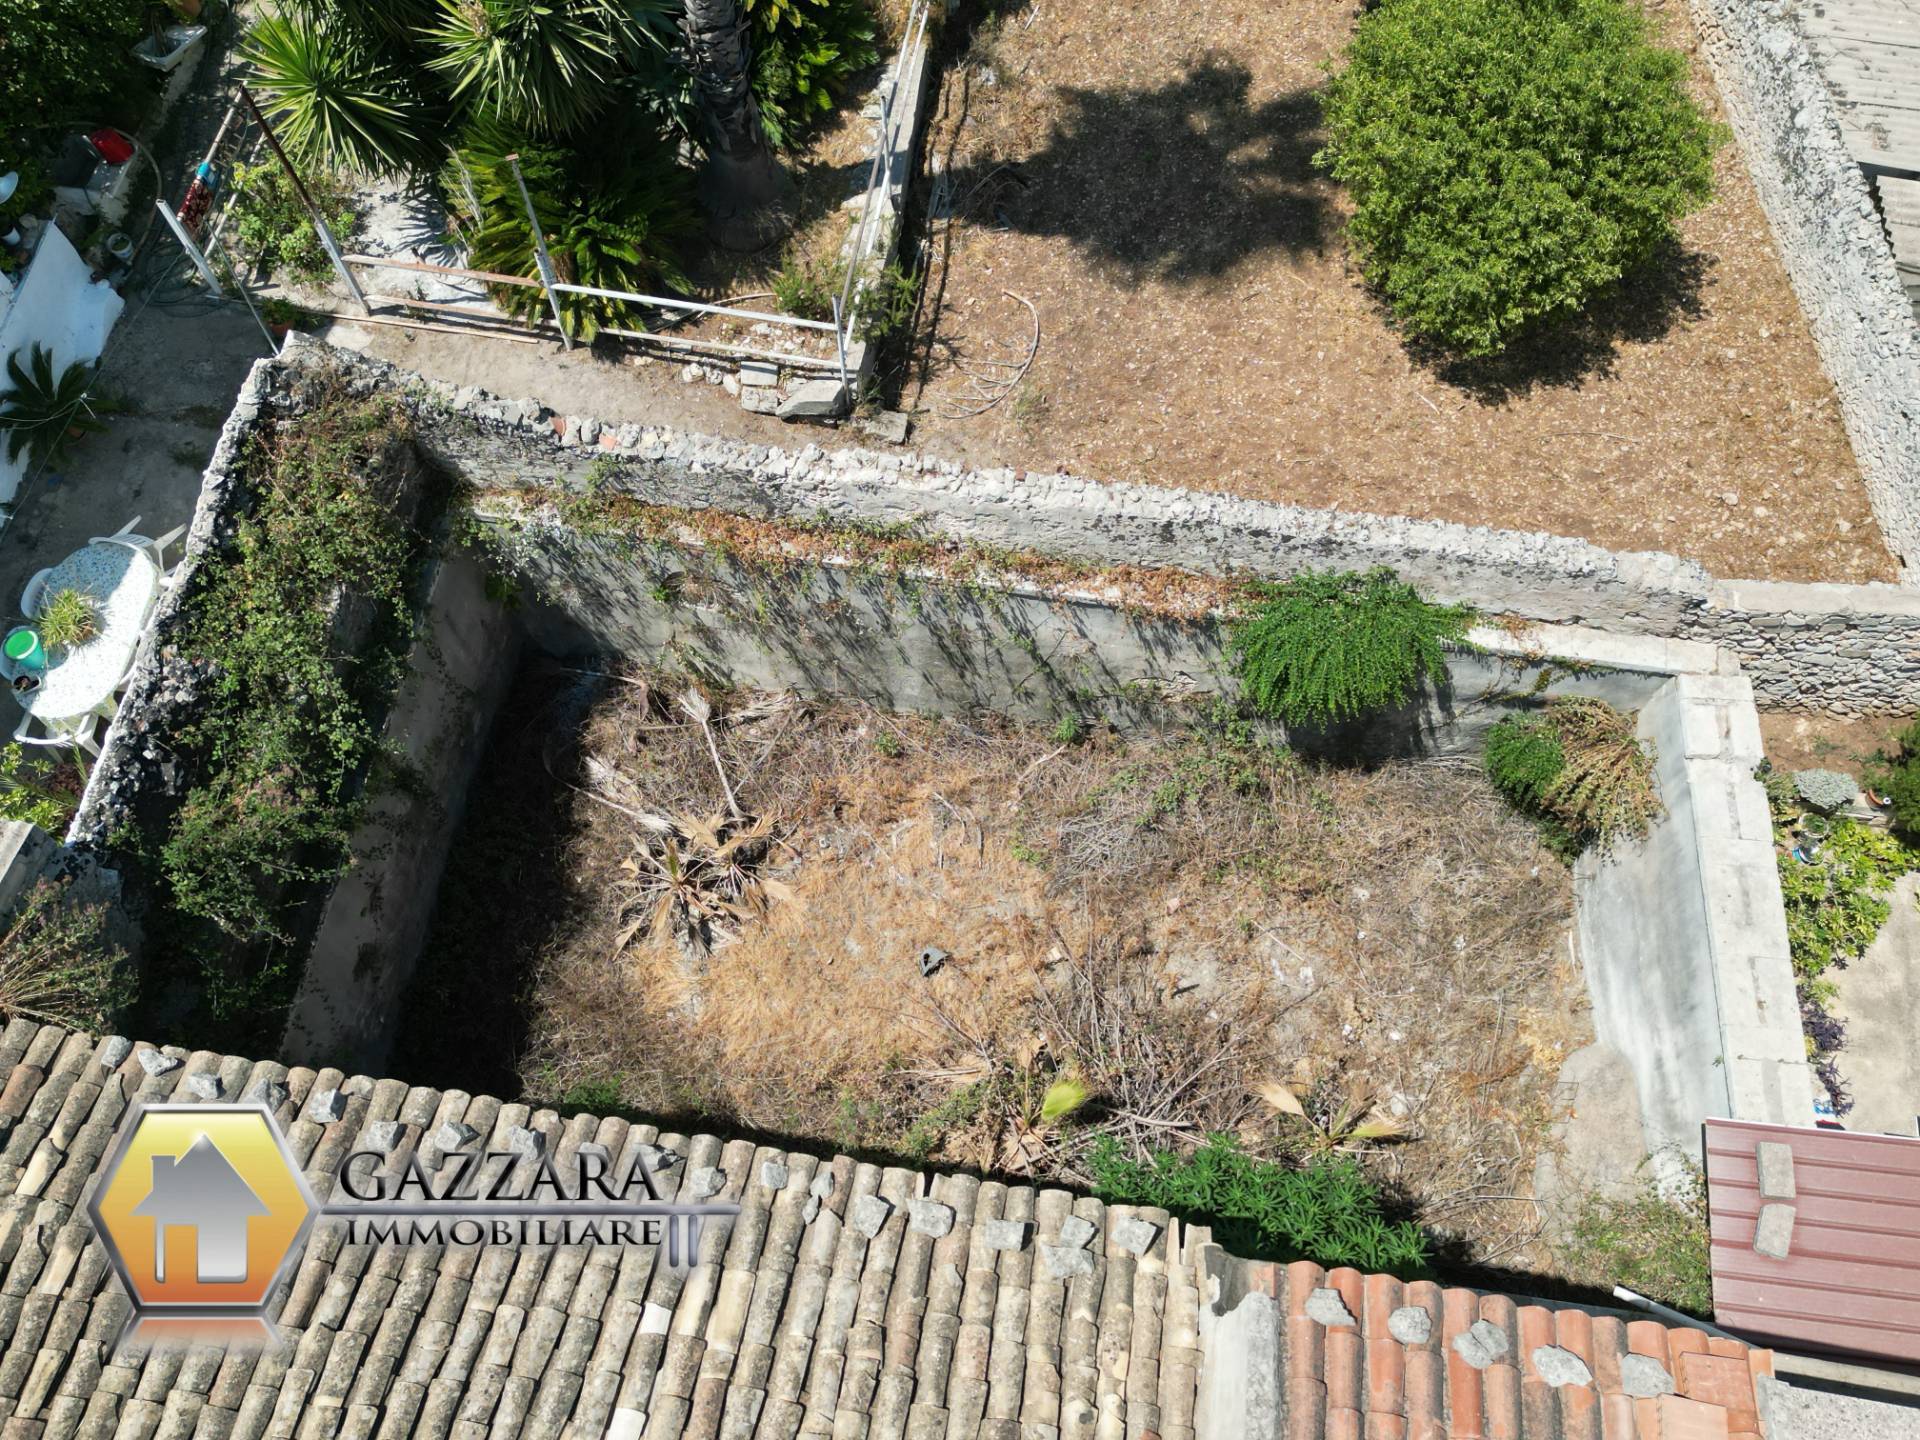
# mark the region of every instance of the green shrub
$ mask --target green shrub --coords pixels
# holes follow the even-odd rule
[[[51,148],[63,126],[115,123],[132,130],[157,91],[155,72],[134,59],[130,50],[147,32],[148,5],[140,0],[22,0],[0,12],[0,156],[13,169],[27,150]]]
[[[330,274],[330,263],[314,225],[281,166],[270,159],[264,163],[237,166],[232,180],[238,191],[233,210],[234,238],[241,254],[288,278],[310,282]],[[352,203],[353,188],[333,171],[314,168],[302,178],[339,244],[347,247],[359,219]]]
[[[838,293],[842,277],[830,263],[812,258],[794,258],[788,260],[774,276],[771,283],[776,305],[782,313],[804,319],[831,320],[834,299]]]
[[[1606,846],[1621,837],[1642,835],[1661,808],[1655,785],[1653,759],[1635,736],[1633,718],[1594,698],[1553,700],[1543,711],[1506,716],[1490,729],[1484,752],[1489,777],[1511,805],[1541,822],[1548,847],[1569,861],[1590,845]]]
[[[1428,1252],[1426,1235],[1412,1222],[1389,1219],[1380,1192],[1350,1156],[1325,1156],[1296,1168],[1251,1157],[1230,1137],[1217,1134],[1189,1155],[1160,1150],[1142,1161],[1127,1158],[1109,1136],[1098,1142],[1088,1157],[1096,1194],[1112,1203],[1155,1206],[1213,1225],[1216,1239],[1232,1252],[1256,1258],[1309,1259],[1324,1265],[1350,1265],[1368,1271],[1416,1272],[1425,1268]]]
[[[1690,1178],[1683,1192],[1670,1200],[1644,1177],[1635,1193],[1623,1198],[1588,1197],[1574,1221],[1562,1259],[1574,1280],[1606,1289],[1618,1284],[1694,1316],[1712,1315],[1712,1295],[1705,1180],[1699,1169],[1690,1167]]]
[[[1892,750],[1883,754],[1867,773],[1865,782],[1891,802],[1891,819],[1895,827],[1908,836],[1920,837],[1920,718],[1895,735]]]
[[[9,743],[0,748],[0,820],[28,822],[57,835],[61,832],[77,807],[78,787],[61,785],[61,767],[42,756],[29,757],[20,743]]]
[[[1796,974],[1814,996],[1823,1000],[1831,996],[1831,982],[1823,980],[1826,971],[1859,958],[1870,946],[1891,912],[1887,896],[1898,879],[1914,867],[1914,855],[1886,832],[1843,818],[1832,820],[1827,837],[1810,863],[1793,857],[1784,842],[1778,860],[1792,962]]]
[[[336,394],[306,410],[298,427],[256,434],[244,452],[243,471],[256,496],[252,511],[237,524],[233,553],[189,599],[181,652],[210,673],[201,708],[177,738],[176,747],[198,759],[207,778],[188,792],[161,848],[161,864],[177,911],[209,920],[239,941],[287,939],[280,916],[292,888],[339,873],[358,811],[350,796],[377,743],[377,715],[398,678],[412,620],[406,585],[416,542],[394,506],[394,453],[408,434],[406,414],[384,399],[354,402]],[[369,636],[351,650],[344,648],[333,616],[343,602],[370,616]]]
[[[812,125],[829,112],[854,77],[880,59],[873,16],[864,0],[745,0],[756,34],[752,88],[769,141],[782,150],[798,145]]]
[[[1236,671],[1250,699],[1261,711],[1290,725],[1324,725],[1397,705],[1412,698],[1422,681],[1445,678],[1445,644],[1461,640],[1474,621],[1472,608],[1431,604],[1384,566],[1368,572],[1310,572],[1264,589],[1261,607],[1233,627],[1232,640]]]
[[[1363,12],[1343,70],[1334,76],[1324,101],[1329,140],[1318,161],[1351,190],[1355,209],[1347,231],[1362,269],[1408,332],[1466,356],[1489,356],[1538,323],[1568,316],[1672,242],[1675,220],[1709,199],[1719,131],[1688,96],[1686,57],[1654,43],[1651,22],[1631,0],[1391,0]]]
[[[690,172],[679,166],[664,138],[641,122],[633,122],[585,151],[517,143],[513,134],[491,126],[472,132],[461,154],[473,178],[482,211],[465,226],[473,268],[529,276],[537,274],[533,241],[523,201],[505,156],[518,150],[521,171],[543,226],[548,249],[560,281],[605,289],[657,295],[663,288],[689,289],[678,259],[681,246],[699,233]],[[573,338],[590,342],[601,328],[646,329],[643,309],[631,303],[563,293],[557,297]],[[549,315],[547,299],[537,288],[496,286],[493,297],[509,312],[537,321]]]

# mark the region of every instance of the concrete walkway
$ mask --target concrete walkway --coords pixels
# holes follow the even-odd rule
[[[1914,1041],[1920,1030],[1920,906],[1920,872],[1900,879],[1891,895],[1892,914],[1865,956],[1837,974],[1839,995],[1834,1011],[1848,1026],[1847,1043],[1839,1058],[1840,1070],[1853,1095],[1856,1107],[1844,1121],[1850,1130],[1915,1135],[1920,1106],[1920,1048]]]

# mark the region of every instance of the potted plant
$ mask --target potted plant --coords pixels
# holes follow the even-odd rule
[[[275,296],[262,300],[260,308],[262,318],[276,340],[284,339],[290,330],[301,324],[305,317],[305,312],[297,305],[283,297]]]
[[[49,596],[42,604],[37,624],[41,640],[50,649],[72,649],[84,646],[99,634],[99,605],[93,594],[74,588],[64,588]]]
[[[24,448],[36,464],[48,463],[63,454],[69,441],[86,433],[104,429],[88,400],[95,367],[81,362],[73,362],[55,377],[52,350],[36,341],[24,364],[18,349],[7,360],[6,373],[10,388],[0,396],[0,432],[6,436],[8,460],[15,460]]]

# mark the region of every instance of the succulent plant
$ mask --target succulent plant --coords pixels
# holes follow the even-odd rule
[[[1852,803],[1859,793],[1858,783],[1854,777],[1845,773],[1822,769],[1795,771],[1792,776],[1795,789],[1803,801],[1813,809],[1823,812],[1832,812]]]

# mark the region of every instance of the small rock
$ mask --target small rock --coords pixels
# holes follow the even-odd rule
[[[126,1037],[116,1035],[105,1037],[99,1044],[96,1055],[97,1062],[103,1069],[110,1070],[117,1069],[132,1051],[132,1041]]]
[[[872,414],[861,417],[857,423],[857,428],[875,438],[894,445],[904,445],[908,438],[910,418],[907,413],[895,410],[881,410]]]
[[[997,1219],[985,1222],[982,1228],[982,1240],[987,1249],[998,1251],[1017,1252],[1025,1245],[1028,1227],[1026,1223],[1016,1220]]]
[[[1648,1399],[1674,1393],[1676,1387],[1672,1376],[1665,1367],[1652,1357],[1631,1353],[1621,1356],[1620,1367],[1622,1389],[1629,1396]]]
[[[1112,1235],[1116,1244],[1134,1255],[1142,1255],[1153,1245],[1160,1232],[1160,1227],[1142,1218],[1130,1216],[1120,1220],[1113,1226]]]
[[[368,1126],[361,1143],[365,1149],[388,1155],[398,1146],[405,1128],[400,1122],[392,1120],[375,1121]]]
[[[882,1197],[875,1195],[857,1197],[849,1207],[848,1222],[856,1232],[869,1239],[875,1238],[893,1210],[892,1204]]]
[[[443,1154],[461,1150],[478,1137],[479,1131],[463,1122],[450,1120],[444,1123],[434,1134],[434,1147]]]
[[[685,1183],[694,1199],[699,1200],[708,1198],[720,1192],[725,1182],[725,1173],[712,1166],[700,1166],[691,1171]]]
[[[529,1158],[536,1158],[545,1152],[546,1138],[540,1131],[524,1126],[514,1126],[509,1129],[506,1139],[507,1151]]]
[[[290,1091],[285,1081],[263,1078],[254,1080],[242,1097],[245,1101],[263,1104],[268,1110],[277,1112],[289,1099]]]
[[[940,1202],[925,1198],[908,1201],[909,1229],[936,1239],[951,1233],[955,1219],[955,1212],[952,1207]]]
[[[784,1189],[790,1181],[790,1168],[783,1162],[769,1160],[763,1162],[761,1169],[761,1182],[764,1187],[774,1190]]]
[[[768,389],[742,388],[740,399],[742,408],[753,413],[776,415],[780,409],[781,398],[777,391]]]
[[[938,946],[926,945],[919,950],[917,958],[920,975],[925,979],[940,969],[950,954]]]
[[[223,1090],[222,1082],[217,1074],[203,1072],[189,1077],[187,1083],[188,1092],[197,1099],[204,1101],[216,1101],[221,1098]]]
[[[184,1062],[178,1058],[167,1055],[159,1050],[150,1048],[138,1052],[139,1063],[149,1076],[162,1076],[181,1067]]]
[[[1532,1363],[1541,1376],[1549,1385],[1557,1388],[1568,1385],[1590,1385],[1593,1377],[1590,1369],[1576,1352],[1557,1346],[1539,1346],[1532,1354]]]
[[[701,368],[696,362],[688,362],[681,370],[678,377],[681,383],[686,384],[697,383],[702,377]]]
[[[347,1109],[347,1097],[336,1087],[314,1092],[310,1097],[304,1111],[305,1118],[321,1123],[331,1123],[344,1117]]]
[[[727,394],[737,397],[741,394],[742,388],[741,382],[738,376],[730,373],[723,376],[721,382],[723,388]]]
[[[1304,1307],[1306,1316],[1327,1327],[1354,1326],[1357,1322],[1338,1291],[1329,1287],[1319,1287],[1312,1292]]]
[[[1040,1249],[1043,1262],[1050,1277],[1061,1280],[1092,1273],[1094,1269],[1094,1257],[1091,1251],[1075,1246],[1041,1244]]]
[[[1505,1330],[1482,1318],[1453,1341],[1453,1348],[1470,1367],[1477,1369],[1485,1369],[1507,1353],[1510,1347]]]
[[[743,361],[739,367],[738,382],[742,389],[756,387],[773,387],[779,385],[780,373],[777,364],[761,361]]]
[[[822,1207],[822,1202],[819,1196],[810,1194],[802,1209],[803,1225],[810,1224],[816,1219]]]
[[[1083,1248],[1097,1235],[1097,1227],[1090,1221],[1081,1216],[1070,1215],[1063,1221],[1059,1236],[1059,1245],[1071,1248]]]
[[[838,378],[810,380],[798,385],[775,412],[781,419],[822,418],[837,417],[845,412],[849,400],[848,389]]]
[[[809,1186],[809,1195],[822,1200],[831,1196],[835,1189],[836,1179],[834,1171],[830,1168],[822,1168],[815,1175]]]
[[[1432,1336],[1432,1317],[1425,1308],[1418,1306],[1403,1306],[1393,1311],[1389,1318],[1388,1327],[1390,1335],[1402,1344],[1417,1346],[1426,1344]]]

